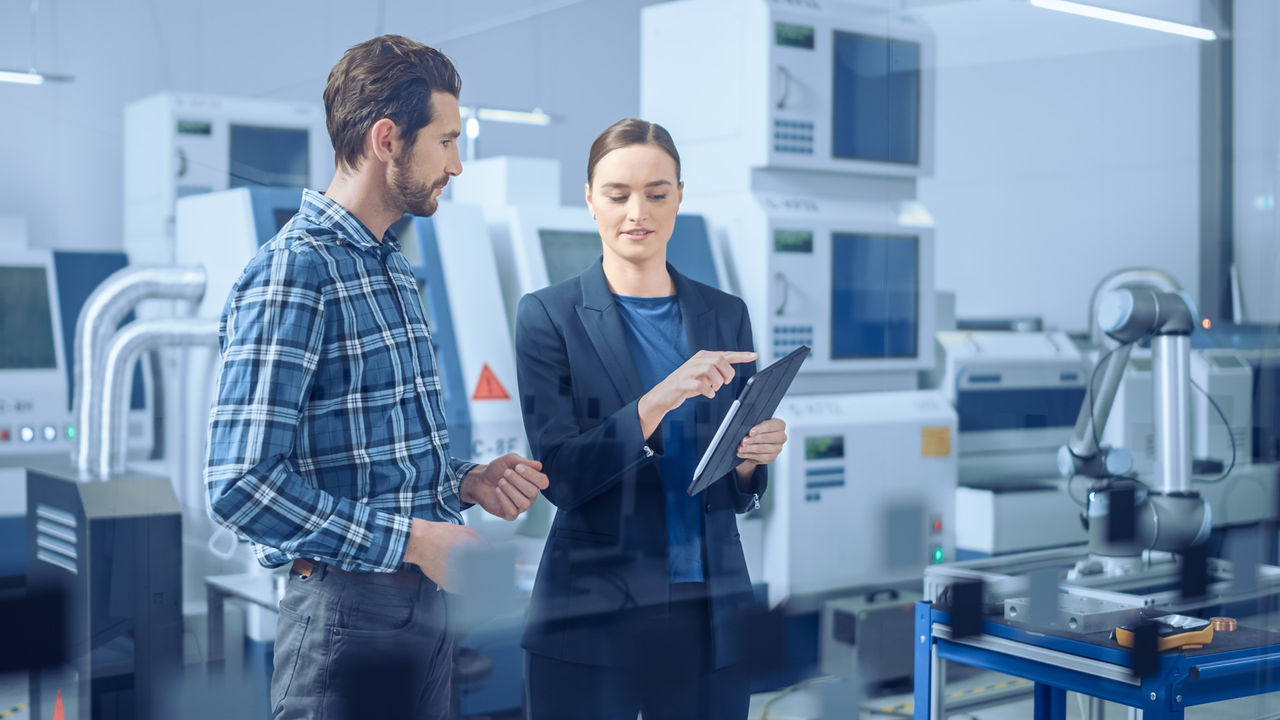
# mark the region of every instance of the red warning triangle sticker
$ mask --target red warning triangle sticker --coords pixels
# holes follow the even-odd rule
[[[65,715],[61,691],[58,689],[53,713],[52,720],[65,720]]]
[[[509,400],[510,396],[486,362],[483,366],[476,388],[472,396],[471,400]]]

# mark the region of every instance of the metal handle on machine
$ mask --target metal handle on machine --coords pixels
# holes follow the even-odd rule
[[[783,91],[781,96],[776,103],[776,109],[785,109],[786,104],[789,94],[791,88],[792,76],[790,72],[786,67],[779,65],[778,69],[783,81]]]
[[[775,272],[775,280],[779,288],[779,292],[781,295],[781,300],[775,311],[775,315],[781,316],[785,314],[789,298],[789,288],[790,284],[784,274],[780,272]]]

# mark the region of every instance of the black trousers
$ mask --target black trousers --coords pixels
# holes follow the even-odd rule
[[[443,720],[450,717],[453,642],[448,632],[445,593],[414,568],[394,573],[347,573],[321,565],[308,578],[291,571],[284,598],[280,602],[271,691],[271,707],[275,720],[298,718],[419,718]]]
[[[636,650],[635,662],[623,667],[606,667],[569,662],[531,653],[525,655],[526,720],[634,720],[641,711],[645,720],[746,720],[749,704],[749,691],[747,675],[739,665],[714,670],[711,665],[711,642],[709,610],[703,583],[672,585],[672,600],[665,618]]]

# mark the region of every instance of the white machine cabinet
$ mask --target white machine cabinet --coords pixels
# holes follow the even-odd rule
[[[816,396],[787,397],[777,413],[787,422],[789,441],[771,468],[771,483],[761,522],[764,536],[762,578],[768,583],[771,606],[791,596],[815,595],[827,591],[919,579],[926,566],[954,559],[954,525],[956,458],[956,414],[940,392],[912,391]],[[758,522],[747,517],[740,524]]]

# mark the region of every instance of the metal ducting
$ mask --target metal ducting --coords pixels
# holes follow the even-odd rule
[[[75,380],[74,413],[79,431],[71,456],[81,475],[89,475],[100,453],[102,414],[100,385],[105,357],[104,349],[124,317],[142,300],[151,299],[183,300],[198,303],[205,293],[206,273],[202,267],[126,267],[110,276],[91,294],[78,318],[75,339]]]

